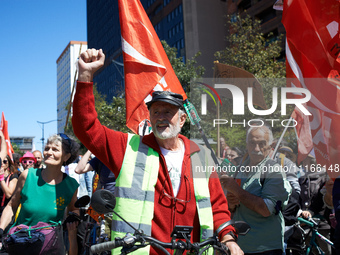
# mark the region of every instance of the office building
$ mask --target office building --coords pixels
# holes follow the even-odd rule
[[[189,0],[140,0],[143,6],[160,39],[166,41],[170,46],[178,48],[178,56],[183,58],[183,60],[190,59],[200,50],[201,54],[197,59],[198,65],[204,66],[206,70],[204,76],[209,77],[213,77],[214,54],[216,51],[223,50],[226,46],[226,41],[225,39],[229,32],[226,26],[227,22],[227,14],[234,15],[245,10],[252,16],[263,20],[263,29],[264,33],[272,32],[276,35],[283,33],[284,29],[281,23],[281,12],[273,10],[274,0],[211,0],[207,1]],[[100,93],[106,95],[106,99],[109,103],[114,96],[124,93],[124,72],[122,64],[123,63],[118,8],[118,1],[114,0],[87,0],[87,28],[88,44],[89,48],[102,48],[106,56],[106,61],[104,67],[95,74],[94,83],[97,83],[97,88]]]
[[[275,4],[276,0],[237,0],[239,1],[231,0],[227,0],[228,10],[228,15],[234,15],[238,13],[242,13],[245,11],[249,15],[254,18],[261,20],[261,25],[263,34],[266,35],[272,31],[274,37],[285,33],[285,28],[281,22],[282,16],[282,11],[273,9],[273,5]],[[284,43],[283,46],[284,49]]]
[[[34,137],[28,136],[11,136],[10,139],[11,145],[16,144],[22,152],[28,151],[33,152],[31,151],[35,150],[33,141]]]
[[[58,133],[63,133],[68,115],[71,116],[71,112],[68,111],[67,107],[70,101],[71,95],[76,77],[75,76],[77,67],[76,66],[76,61],[80,53],[87,50],[87,42],[75,41],[70,41],[69,43],[58,58],[56,62],[57,64],[57,119],[59,120],[57,125],[58,129]]]
[[[212,76],[213,70],[214,52],[225,47],[225,26],[226,2],[221,0],[199,1],[199,5],[196,0],[140,0],[143,6],[160,39],[166,41],[170,46],[178,48],[178,57],[182,56],[184,61],[188,58],[193,57],[199,50],[203,53],[198,59],[198,64],[203,65],[206,69],[206,76]],[[87,0],[87,38],[89,48],[102,48],[106,56],[106,61],[104,67],[95,74],[94,81],[97,85],[97,89],[101,94],[106,95],[106,99],[109,103],[114,96],[124,93],[124,71],[122,65],[123,61],[121,45],[121,38],[118,9],[118,1],[114,0]]]
[[[112,97],[124,92],[124,80],[123,59],[121,47],[121,37],[118,10],[118,0],[87,0],[87,39],[89,48],[103,49],[106,57],[104,67],[97,72],[94,77],[94,84],[97,84],[97,89],[100,94],[105,95],[108,102],[112,102]]]

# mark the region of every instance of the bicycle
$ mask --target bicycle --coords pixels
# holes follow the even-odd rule
[[[301,232],[303,236],[300,237],[303,239],[303,243],[304,244],[299,247],[290,246],[289,243],[286,250],[296,251],[302,254],[310,255],[311,254],[318,254],[322,255],[326,254],[319,246],[316,241],[316,237],[319,237],[320,239],[333,247],[335,247],[334,246],[333,242],[332,242],[324,236],[318,232],[318,228],[319,224],[318,223],[315,219],[311,218],[305,219],[301,217],[297,217],[298,222],[297,225]],[[307,231],[301,228],[300,224],[304,224],[309,228],[309,232],[307,229]],[[308,246],[306,243],[306,237],[308,236],[311,235],[311,237]],[[286,253],[289,254],[291,253]]]
[[[192,243],[190,240],[191,234],[193,227],[189,226],[175,226],[175,227],[171,235],[172,239],[170,243],[162,242],[150,236],[145,235],[142,231],[135,228],[116,213],[114,212],[115,198],[112,193],[104,190],[98,190],[93,195],[91,199],[91,204],[94,210],[95,210],[99,213],[105,213],[112,211],[134,230],[134,234],[128,233],[122,238],[115,238],[115,240],[93,245],[90,249],[91,255],[104,251],[108,251],[115,248],[122,247],[121,254],[127,254],[149,245],[160,249],[164,254],[169,255],[171,254],[165,249],[175,250],[175,255],[183,254],[186,251],[190,251],[190,254],[199,254],[197,255],[205,254],[210,248],[221,253],[218,254],[229,254],[227,246],[221,243],[218,238],[218,233],[227,226],[232,225],[237,229],[239,235],[246,235],[250,229],[250,226],[244,222],[231,220],[221,225],[216,231],[213,236],[201,242]],[[100,191],[103,194],[95,194]]]
[[[78,254],[85,255],[90,253],[90,247],[95,244],[100,243],[106,240],[105,235],[100,232],[101,225],[100,221],[93,218],[90,208],[86,208],[90,202],[90,197],[87,195],[81,197],[75,202],[74,206],[79,209],[80,213],[79,217],[77,214],[70,212],[69,213],[63,224],[64,231],[66,228],[66,222],[79,221],[77,237],[78,247]],[[67,240],[67,236],[65,231],[64,239]],[[100,255],[106,254],[105,252]]]

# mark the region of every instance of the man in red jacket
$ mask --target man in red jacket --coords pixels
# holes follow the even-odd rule
[[[183,109],[183,99],[181,95],[170,92],[155,92],[148,105],[153,132],[141,138],[112,130],[100,124],[95,110],[92,83],[94,73],[103,66],[105,57],[102,50],[89,49],[82,53],[79,60],[79,73],[76,93],[73,105],[73,116],[72,120],[74,132],[81,142],[105,164],[117,177],[116,188],[115,192],[120,199],[117,201],[125,201],[133,198],[130,202],[135,200],[135,208],[124,207],[124,213],[129,215],[140,214],[139,210],[141,193],[145,203],[153,203],[153,210],[150,215],[146,213],[136,220],[137,227],[148,225],[146,218],[150,217],[150,234],[157,239],[164,242],[171,242],[170,234],[176,225],[193,226],[191,241],[196,242],[206,238],[205,234],[216,230],[224,223],[230,220],[230,214],[226,200],[216,173],[212,173],[206,183],[208,195],[203,192],[205,185],[198,187],[197,182],[204,183],[200,180],[195,180],[191,167],[194,155],[205,152],[197,145],[179,133],[187,117]],[[235,241],[234,228],[230,226],[223,229],[219,232],[219,239],[227,245],[232,254],[244,254]],[[145,172],[139,170],[141,163],[146,172],[153,168],[147,177],[152,184],[145,188],[144,175],[139,183],[138,178]],[[116,233],[125,231],[126,226],[117,221],[117,228]],[[199,205],[203,200],[207,209],[211,208],[210,214]],[[151,247],[150,254],[160,254],[158,249]],[[211,216],[211,230],[201,222],[208,222]],[[200,191],[203,199],[196,199]],[[151,165],[150,158],[157,159]],[[140,162],[144,155],[146,163]],[[144,186],[138,186],[142,181]],[[133,149],[136,144],[138,149]],[[204,196],[208,197],[205,201]]]

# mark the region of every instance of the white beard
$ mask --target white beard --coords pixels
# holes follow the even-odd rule
[[[180,123],[180,119],[178,119],[178,122],[174,125],[171,124],[167,121],[162,121],[156,122],[156,126],[159,124],[169,124],[169,130],[167,131],[165,130],[161,132],[158,131],[156,127],[153,131],[156,137],[163,140],[166,139],[173,138],[177,136],[180,132],[181,130]]]

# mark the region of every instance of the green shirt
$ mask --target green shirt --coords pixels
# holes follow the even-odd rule
[[[249,163],[249,159],[243,165],[238,168],[237,179],[241,179],[241,187],[245,190],[254,195],[261,197],[264,201],[271,214],[269,217],[264,217],[252,210],[251,210],[242,204],[236,209],[233,219],[237,221],[241,220],[246,222],[250,225],[251,229],[245,236],[239,236],[238,243],[241,249],[246,253],[255,253],[278,249],[283,249],[284,220],[281,211],[277,215],[275,208],[276,202],[280,201],[284,202],[288,200],[291,190],[289,183],[285,179],[285,174],[280,165],[275,163],[274,167],[269,169],[267,162],[269,158],[266,158],[254,168],[250,170],[250,168],[245,168]],[[264,168],[268,169],[267,173],[260,175]]]
[[[42,169],[36,169],[32,168],[28,170],[27,177],[23,188],[21,192],[21,209],[17,219],[14,225],[24,224],[28,226],[35,226],[39,221],[46,222],[54,221],[53,222],[63,221],[63,218],[65,209],[71,201],[74,193],[77,189],[79,185],[75,179],[68,176],[65,177],[62,182],[56,185],[52,185],[45,182],[42,177],[41,174]]]

